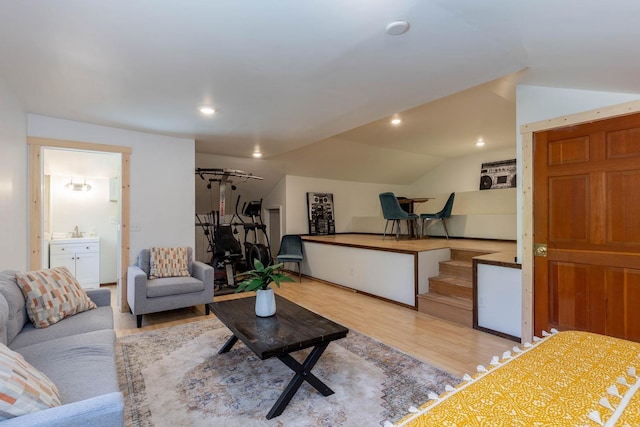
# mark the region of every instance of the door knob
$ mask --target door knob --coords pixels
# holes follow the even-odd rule
[[[536,243],[535,245],[534,243],[534,256],[542,257],[546,257],[547,255],[547,244],[540,243]]]

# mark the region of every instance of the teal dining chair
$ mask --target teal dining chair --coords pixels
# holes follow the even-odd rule
[[[411,235],[411,226],[413,226],[417,235],[418,225],[417,221],[419,217],[415,214],[406,212],[401,206],[394,193],[390,192],[379,193],[379,197],[382,209],[383,215],[386,221],[383,236],[383,240],[384,240],[389,222],[392,221],[391,233],[393,233],[394,225],[396,228],[396,240],[399,240],[400,230],[400,221],[407,221],[408,234]]]
[[[442,221],[445,233],[446,238],[449,239],[448,231],[446,225],[446,220],[451,216],[453,204],[454,203],[455,193],[451,193],[449,197],[442,210],[436,213],[426,213],[420,214],[422,234],[423,238],[426,233],[427,229],[431,224],[428,223],[428,221]],[[427,228],[425,228],[425,222],[427,222]]]
[[[304,259],[302,239],[300,235],[284,235],[281,240],[280,249],[276,259],[278,263],[293,263],[297,264],[299,276],[299,280],[301,283],[301,263]]]

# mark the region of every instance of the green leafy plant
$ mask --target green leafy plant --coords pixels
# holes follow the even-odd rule
[[[262,262],[255,258],[254,263],[255,269],[236,275],[237,279],[244,278],[239,284],[236,292],[267,290],[270,284],[275,283],[279,288],[281,282],[295,282],[292,278],[279,271],[283,267],[283,263],[271,265],[265,267]]]

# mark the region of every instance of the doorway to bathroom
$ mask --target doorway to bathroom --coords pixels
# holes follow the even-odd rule
[[[117,287],[116,304],[121,312],[127,311],[128,307],[126,299],[127,289],[126,272],[129,261],[130,229],[130,173],[131,147],[35,137],[27,138],[29,153],[29,265],[31,270],[37,270],[46,265],[43,261],[50,257],[44,253],[45,221],[50,221],[48,227],[50,239],[53,233],[73,233],[78,225],[77,235],[88,236],[93,233],[99,237],[100,230],[98,226],[87,225],[85,230],[80,224],[71,224],[71,231],[68,225],[60,225],[60,231],[54,222],[53,213],[50,206],[50,217],[45,219],[45,204],[51,203],[51,199],[45,201],[46,192],[50,196],[51,190],[45,191],[46,185],[51,186],[52,177],[45,179],[44,172],[44,151],[48,149],[58,149],[70,152],[87,152],[117,155],[120,161],[119,171],[120,182],[109,179],[110,190],[107,197],[117,194],[118,198],[115,220],[116,224],[108,224],[119,229],[116,247],[116,279]],[[86,184],[83,175],[68,176],[69,181],[63,181],[63,188],[67,191],[90,192],[94,189],[87,191],[94,173],[79,171],[86,174]],[[112,215],[108,221],[113,221]]]
[[[101,285],[116,284],[118,276],[118,251],[120,239],[120,210],[121,154],[58,148],[44,148],[42,152],[43,174],[43,215],[42,268],[65,266],[72,271],[82,286],[86,288],[95,288]],[[73,248],[82,251],[76,253]]]

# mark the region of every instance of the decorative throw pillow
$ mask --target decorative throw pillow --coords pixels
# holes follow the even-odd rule
[[[60,393],[54,383],[44,374],[25,361],[22,355],[11,350],[0,342],[0,421],[45,409],[61,405]]]
[[[79,283],[66,267],[56,267],[51,269],[21,273],[16,273],[17,282],[25,298],[28,316],[36,328],[45,328],[67,317],[96,307],[95,303],[89,298]]]
[[[188,252],[187,247],[164,248],[160,247],[152,247],[150,250],[150,272],[149,277],[150,279],[168,277],[185,277],[190,275],[188,269]]]

